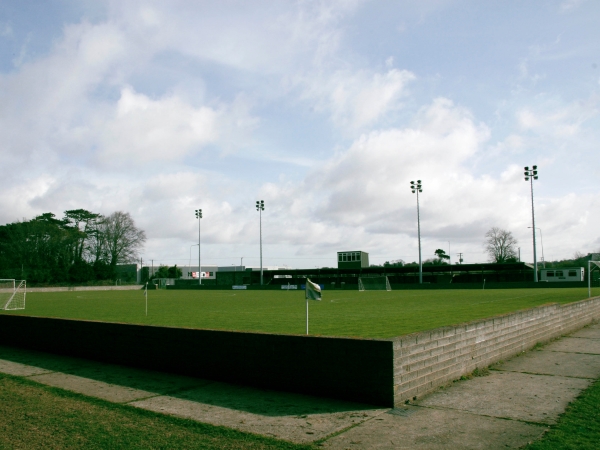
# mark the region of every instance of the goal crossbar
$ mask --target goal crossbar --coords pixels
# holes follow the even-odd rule
[[[26,291],[26,280],[0,279],[0,310],[16,310],[25,309]]]
[[[375,277],[360,277],[358,280],[358,290],[362,292],[369,290],[383,290],[390,291],[392,290],[387,276],[379,276]]]

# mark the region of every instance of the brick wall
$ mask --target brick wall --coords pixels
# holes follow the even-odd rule
[[[600,297],[564,305],[552,304],[458,326],[444,327],[429,331],[403,336],[393,339],[394,356],[394,404],[398,405],[409,399],[429,392],[478,368],[483,368],[531,348],[537,343],[543,342],[578,329],[600,318]]]

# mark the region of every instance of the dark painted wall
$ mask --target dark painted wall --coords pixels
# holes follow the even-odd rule
[[[391,277],[389,277],[392,290],[444,290],[467,289],[483,289],[483,282],[471,283],[440,283],[428,282],[425,275],[423,284],[413,283],[393,283]],[[535,288],[564,288],[587,287],[587,282],[540,282],[536,283],[532,281],[518,282],[490,282],[486,280],[485,289],[512,289]],[[331,285],[330,281],[326,278],[320,278],[316,277],[311,280],[324,286],[325,291],[345,289],[343,290],[358,290],[357,282],[358,278],[344,278],[345,284],[338,283]],[[182,285],[177,284],[174,286],[167,286],[167,289],[200,289],[210,290],[219,289],[232,290],[232,285],[212,286]],[[263,286],[255,285],[247,286],[247,290],[281,290],[281,284],[272,284]],[[300,285],[305,283],[305,279],[286,279],[285,283],[295,284]],[[592,286],[598,286],[597,282]]]
[[[189,329],[97,322],[0,314],[0,340],[1,344],[125,365],[259,387],[337,398],[393,407],[393,350],[391,341],[282,335]]]

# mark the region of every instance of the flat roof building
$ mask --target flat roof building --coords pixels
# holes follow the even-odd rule
[[[361,251],[345,251],[343,252],[338,252],[338,269],[342,269],[363,268],[369,267],[369,260],[368,253]]]

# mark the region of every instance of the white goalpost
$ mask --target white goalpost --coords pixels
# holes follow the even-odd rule
[[[25,309],[26,291],[26,280],[4,279],[0,279],[0,310],[18,310]]]
[[[592,272],[595,268],[599,268],[600,270],[600,261],[596,261],[588,260],[588,272],[587,276],[588,280],[588,298],[591,297],[591,288]],[[595,267],[591,266],[594,265]]]
[[[387,276],[379,276],[375,277],[360,277],[358,280],[358,290],[362,292],[372,290],[383,290],[390,291],[392,290]]]

